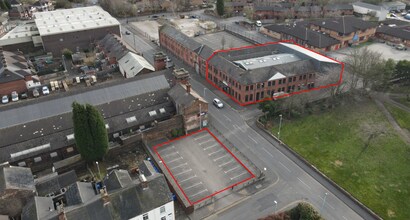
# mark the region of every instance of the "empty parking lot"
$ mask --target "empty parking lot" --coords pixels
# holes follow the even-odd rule
[[[214,136],[210,133],[208,129],[204,129],[179,139],[155,146],[154,150],[182,192],[184,197],[192,204],[195,204],[224,191],[231,189],[236,185],[247,181],[254,178],[254,174],[240,161]]]

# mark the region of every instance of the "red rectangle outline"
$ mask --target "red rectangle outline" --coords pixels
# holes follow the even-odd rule
[[[207,128],[203,128],[203,129],[196,131],[180,137],[159,144],[153,147],[154,151],[162,162],[174,181],[177,185],[180,190],[183,194],[185,198],[190,204],[191,206],[196,204],[202,201],[212,197],[219,193],[223,192],[227,190],[244,182],[248,181],[253,178],[255,178],[255,175],[237,158],[220,140]],[[251,177],[245,179],[237,183],[235,183],[221,190],[215,192],[210,195],[207,196],[194,202],[191,201],[186,194],[168,167],[165,162],[160,155],[157,149],[157,148],[181,139],[187,137],[191,136],[198,133],[205,131],[209,133],[231,156],[233,156],[235,160],[251,174]]]

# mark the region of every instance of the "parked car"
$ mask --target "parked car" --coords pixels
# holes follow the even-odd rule
[[[262,22],[259,20],[258,19],[255,23],[257,27],[262,27]]]
[[[393,13],[389,15],[391,16],[390,17],[398,18],[397,17],[397,15]]]
[[[386,41],[386,44],[389,46],[394,46],[396,45],[392,42],[388,41]]]
[[[398,44],[394,47],[398,50],[407,50],[406,46],[402,44]]]
[[[28,97],[27,93],[22,93],[21,95],[20,93],[20,98],[23,99],[27,99]]]
[[[9,99],[7,95],[3,95],[5,96],[2,96],[2,102],[3,104],[7,104],[9,101]]]
[[[150,17],[154,20],[156,20],[160,17],[157,15],[153,15]]]
[[[42,89],[43,96],[44,95],[49,95],[50,91],[49,93],[49,90],[47,86],[43,86]]]
[[[40,95],[39,91],[36,89],[34,89],[33,92],[33,96],[35,97],[39,97]]]
[[[166,58],[166,62],[171,62],[172,61],[167,55]]]
[[[125,31],[126,36],[127,35],[128,35],[132,34],[128,31]]]
[[[215,98],[214,100],[213,98],[213,104],[218,108],[223,108],[223,104],[219,99]]]
[[[14,90],[11,94],[11,100],[14,102],[18,101],[19,99],[18,93],[15,91]]]

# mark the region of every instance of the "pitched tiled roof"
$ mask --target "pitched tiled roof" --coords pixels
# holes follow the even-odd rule
[[[331,11],[346,10],[353,10],[353,6],[350,4],[328,4],[324,6],[324,9],[327,10]]]
[[[320,20],[311,22],[311,24],[326,28],[327,29],[335,31],[339,33],[348,34],[355,32],[359,30],[365,30],[371,28],[373,28],[377,26],[377,24],[368,21],[364,21],[361,19],[353,17],[343,17],[341,18],[333,18]]]
[[[395,27],[383,26],[378,28],[377,27],[376,33],[381,33],[403,39],[404,40],[410,40],[410,26]]]

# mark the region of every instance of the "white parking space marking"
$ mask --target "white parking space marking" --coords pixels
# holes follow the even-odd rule
[[[230,172],[238,168],[240,168],[240,166],[239,165],[235,166],[235,167],[230,169],[226,171],[223,172],[227,173]]]
[[[194,140],[198,140],[205,137],[208,137],[208,135],[204,135],[199,137],[194,138]]]
[[[259,143],[254,139],[248,135],[248,136],[251,140],[257,144]]]
[[[211,141],[213,141],[213,139],[209,139],[204,142],[199,143],[199,145],[202,145],[207,143]]]
[[[217,166],[222,167],[230,163],[234,162],[234,160],[232,159],[220,165]]]
[[[226,154],[222,156],[213,160],[215,163],[218,159],[219,160],[227,156],[229,156],[229,154]]]
[[[263,150],[267,153],[273,158],[273,155],[268,151],[264,148],[262,147]]]
[[[159,151],[160,154],[164,154],[165,151],[171,150],[175,150],[175,146],[173,145],[167,147],[166,148]]]
[[[195,196],[208,191],[209,190],[205,189],[203,190],[198,192],[194,194],[189,196],[190,197],[195,197]]]
[[[308,188],[311,189],[311,187],[301,180],[301,179],[297,177],[298,180],[302,183]]]
[[[291,170],[284,165],[284,164],[279,161],[278,161],[287,171],[291,172]]]
[[[224,116],[230,123],[231,121],[231,119],[225,115]]]
[[[198,176],[195,175],[193,176],[191,176],[186,179],[179,181],[180,184],[187,181],[192,179]]]
[[[181,164],[176,166],[171,168],[171,169],[175,169],[180,167],[183,166],[187,165],[189,163],[183,163]]]
[[[208,154],[208,156],[210,156],[217,153],[222,151],[223,149],[222,148],[214,152]]]
[[[326,206],[328,206],[333,209],[336,209],[334,207],[330,205],[328,201],[326,201]],[[319,197],[323,202],[324,199],[324,197],[323,199],[320,195]]]
[[[218,146],[218,144],[213,144],[215,145],[212,145],[208,147],[204,148],[204,150],[207,150],[214,147]]]
[[[198,183],[192,185],[188,187],[185,187],[184,190],[187,190],[194,187],[202,184],[202,182],[198,182]]]
[[[249,172],[244,172],[240,174],[229,179],[231,179],[232,180],[237,178]]]
[[[170,153],[163,156],[163,158],[164,158],[177,154],[179,154],[177,150],[176,152]]]
[[[185,173],[192,171],[192,169],[187,169],[189,170],[186,170],[174,175],[176,177]]]
[[[167,162],[165,162],[169,164],[170,163],[174,162],[178,160],[183,159],[183,157],[178,157],[180,158],[176,158],[170,161]]]

